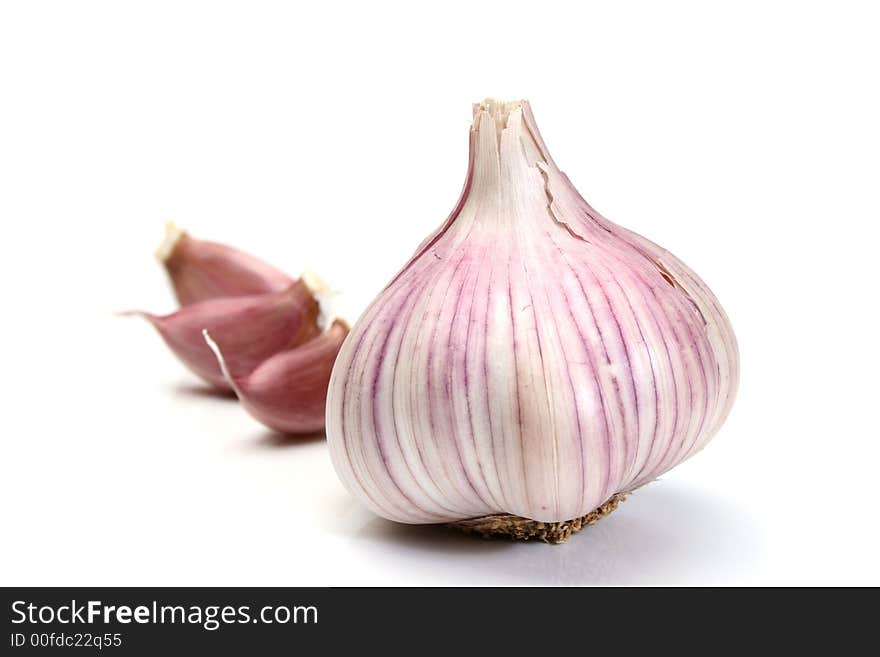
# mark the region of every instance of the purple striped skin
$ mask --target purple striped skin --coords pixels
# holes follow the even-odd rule
[[[300,279],[283,291],[258,295],[212,299],[188,305],[173,314],[160,316],[138,311],[126,313],[143,317],[151,323],[175,355],[195,374],[216,388],[225,391],[232,391],[232,387],[224,376],[217,359],[203,337],[203,330],[207,330],[216,341],[223,346],[224,359],[231,376],[238,377],[248,374],[269,357],[279,352],[302,344],[319,335],[320,331],[317,323],[319,308],[311,289]]]
[[[350,330],[343,320],[336,320],[324,333],[305,343],[275,354],[261,363],[251,372],[241,376],[233,376],[226,366],[224,344],[215,342],[214,350],[226,377],[245,409],[256,419],[266,426],[278,432],[290,434],[308,434],[318,432],[324,429],[326,397],[332,367],[341,345]],[[209,333],[207,339],[214,339]]]
[[[170,222],[166,227],[166,239],[157,251],[157,257],[165,268],[177,298],[181,306],[216,298],[246,296],[284,291],[293,284],[294,280],[278,269],[249,254],[230,246],[194,238]]]
[[[441,523],[503,512],[545,522],[563,521],[588,514],[616,493],[626,493],[654,479],[703,448],[720,427],[732,407],[739,376],[738,350],[730,323],[711,291],[692,271],[666,250],[604,218],[585,202],[551,158],[539,134],[527,102],[475,104],[469,168],[463,195],[449,219],[432,234],[357,322],[341,348],[329,384],[325,427],[334,465],[345,486],[378,515],[403,523]]]

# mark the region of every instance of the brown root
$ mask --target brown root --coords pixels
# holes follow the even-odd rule
[[[450,526],[469,534],[476,534],[486,538],[504,538],[525,541],[535,539],[551,544],[560,544],[569,539],[571,535],[596,522],[614,511],[626,496],[622,494],[616,494],[596,509],[585,515],[571,520],[549,523],[537,521],[508,514],[498,514],[449,523]]]

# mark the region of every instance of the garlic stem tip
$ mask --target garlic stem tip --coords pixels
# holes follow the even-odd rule
[[[300,278],[314,295],[322,293],[329,293],[331,290],[330,286],[315,272],[309,268],[305,268],[302,272]]]
[[[319,307],[319,314],[317,319],[318,327],[322,333],[326,332],[333,323],[336,318],[336,312],[334,298],[338,292],[334,290],[316,273],[312,270],[307,268],[302,271],[300,278],[308,288]]]
[[[506,126],[509,115],[513,112],[521,109],[529,103],[524,99],[507,101],[493,98],[487,98],[480,102],[473,105],[475,117],[479,113],[487,113],[501,125]]]
[[[155,252],[155,257],[162,263],[166,263],[173,253],[179,242],[186,234],[186,230],[177,225],[172,221],[165,222],[165,235],[162,242]]]

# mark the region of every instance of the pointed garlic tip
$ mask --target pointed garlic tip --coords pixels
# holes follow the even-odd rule
[[[144,319],[150,318],[151,314],[144,311],[138,310],[126,310],[124,311],[115,311],[113,314],[118,317],[136,317]]]
[[[739,375],[738,349],[730,322],[713,293],[693,271],[663,248],[608,220],[590,206],[553,162],[527,102],[488,100],[475,105],[465,189],[451,216],[434,232],[358,320],[339,352],[328,389],[326,431],[333,465],[346,487],[377,514],[403,523],[436,523],[478,518],[480,530],[498,528],[525,537],[536,523],[560,523],[558,535],[590,523],[614,507],[621,496],[658,477],[704,447],[722,425],[734,402]]]
[[[228,390],[232,387],[229,382],[251,371],[272,355],[307,342],[320,334],[317,322],[319,308],[309,289],[303,282],[297,281],[281,292],[241,297],[224,297],[191,304],[172,314],[161,316],[142,314],[154,327],[171,350],[193,373],[219,389]],[[209,331],[212,339],[223,347],[225,374],[204,335],[205,330]]]
[[[187,234],[185,230],[171,221],[165,222],[165,235],[161,243],[155,252],[155,256],[161,263],[165,263],[170,259],[178,244]]]
[[[179,303],[183,306],[214,298],[252,295],[281,291],[293,283],[293,279],[275,267],[251,255],[233,247],[218,243],[196,239],[172,222],[167,222],[165,239],[156,251],[156,256],[165,268]]]
[[[337,318],[335,298],[338,294],[338,291],[333,289],[316,273],[310,269],[306,269],[302,271],[300,278],[308,287],[319,306],[319,312],[317,321],[319,329],[323,332],[327,331]]]
[[[517,100],[507,101],[490,98],[488,98],[480,103],[474,103],[473,108],[474,121],[472,129],[476,131],[483,127],[484,118],[489,120],[495,127],[496,136],[500,144],[502,132],[508,126],[508,122],[511,114],[522,111],[523,106],[528,102],[524,100]]]
[[[503,123],[506,123],[507,119],[511,112],[522,109],[523,105],[528,102],[524,99],[508,101],[490,98],[488,98],[480,103],[474,104],[475,115],[478,112],[485,112],[494,118],[499,120]]]
[[[283,433],[296,434],[312,433],[324,429],[327,390],[334,362],[340,347],[349,331],[348,324],[337,319],[326,332],[306,343],[275,354],[258,365],[251,373],[238,377],[233,377],[226,366],[221,346],[213,340],[207,331],[203,332],[204,338],[215,354],[224,373],[245,409],[256,419],[270,428]]]

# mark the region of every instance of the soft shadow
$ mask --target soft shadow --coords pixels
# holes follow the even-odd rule
[[[286,434],[272,430],[266,430],[254,440],[254,445],[259,448],[269,448],[273,449],[297,447],[325,441],[326,439],[325,433],[321,431],[308,434]]]
[[[613,514],[581,532],[562,545],[483,539],[440,526],[416,527],[401,525],[377,519],[364,524],[356,535],[356,541],[367,553],[378,561],[377,568],[392,570],[397,575],[411,576],[414,583],[424,580],[426,574],[436,581],[452,584],[615,585],[704,584],[738,581],[760,556],[759,536],[749,515],[720,499],[706,496],[706,491],[689,489],[670,482],[657,482],[633,494]]]
[[[238,397],[231,391],[223,391],[206,384],[194,383],[178,383],[173,387],[174,393],[184,396],[202,398],[220,399],[230,401],[236,401]]]
[[[484,554],[508,550],[516,546],[512,541],[490,540],[466,534],[456,529],[443,525],[410,525],[391,522],[377,517],[358,530],[357,538],[382,542],[392,541],[409,549],[413,549],[429,553],[456,554],[462,555],[473,554]]]

